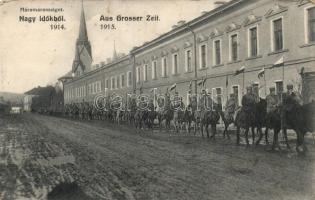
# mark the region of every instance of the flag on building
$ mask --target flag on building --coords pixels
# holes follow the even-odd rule
[[[170,91],[174,90],[176,87],[176,83],[172,85],[170,89]]]
[[[284,65],[284,57],[283,56],[273,64],[272,68],[279,67],[280,67]]]
[[[140,94],[144,93],[143,92],[142,87],[142,85],[139,89]]]
[[[204,87],[207,79],[205,78],[204,78],[198,82],[198,86],[203,86]]]
[[[189,86],[189,90],[193,89],[192,88],[192,81],[190,81]]]
[[[227,88],[229,83],[228,80],[228,75],[226,75],[226,88]]]
[[[262,68],[258,73],[258,77],[259,79],[265,76],[265,68]]]
[[[238,75],[245,72],[245,66],[242,66],[241,68],[235,71],[234,76]]]

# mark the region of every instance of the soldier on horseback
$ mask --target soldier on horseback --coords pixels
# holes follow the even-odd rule
[[[254,144],[255,133],[254,135],[255,117],[255,105],[258,103],[256,95],[253,94],[253,90],[252,86],[249,86],[245,89],[247,90],[246,94],[242,97],[242,107],[235,120],[235,121],[237,128],[237,145],[239,145],[240,141],[240,128],[244,128],[245,130],[246,141],[247,145],[249,145],[248,136],[248,132],[250,127],[252,127],[252,136],[253,142]]]
[[[285,137],[287,137],[287,116],[288,112],[291,112],[294,105],[298,105],[302,106],[303,104],[303,102],[301,96],[298,92],[294,92],[293,90],[293,86],[292,84],[288,84],[287,87],[287,92],[282,94],[282,99],[281,103],[282,107],[281,112],[281,124],[283,132]],[[287,141],[287,138],[286,139]]]

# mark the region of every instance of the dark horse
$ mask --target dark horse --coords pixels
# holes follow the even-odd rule
[[[213,109],[211,110],[209,110],[201,111],[201,115],[200,127],[202,135],[202,137],[204,136],[203,133],[203,128],[205,128],[207,134],[207,138],[209,138],[209,131],[208,129],[210,124],[211,126],[211,130],[212,134],[210,137],[211,139],[215,139],[216,131],[216,127],[218,123],[220,118],[220,114],[221,110],[219,108],[218,104],[214,104],[216,105],[213,105]]]
[[[162,123],[165,119],[165,124],[166,130],[170,130],[171,126],[171,121],[173,118],[174,113],[172,109],[168,108],[170,109],[162,110],[158,111],[158,112],[157,116],[158,114],[159,127],[161,131],[162,125]]]
[[[236,114],[235,123],[235,124],[237,128],[237,145],[239,145],[240,141],[240,130],[241,128],[245,129],[245,134],[246,144],[249,145],[248,134],[250,128],[251,128],[252,136],[252,142],[254,145],[255,139],[255,129],[256,127],[259,133],[261,137],[262,133],[262,127],[264,126],[266,118],[266,110],[267,104],[265,99],[260,98],[260,101],[256,104],[255,105],[253,109],[249,111],[245,111],[242,109]]]
[[[307,149],[304,142],[304,137],[307,132],[313,132],[315,128],[315,102],[313,102],[303,105],[302,106],[295,102],[291,102],[290,108],[285,115],[286,125],[283,129],[284,136],[288,149],[289,147],[288,138],[286,132],[286,127],[293,129],[297,135],[296,147],[296,151],[300,154],[304,154]],[[280,147],[278,139],[278,135],[281,129],[281,107],[278,107],[272,114],[268,115],[267,120],[267,128],[271,128],[274,132],[274,136],[272,148],[278,147],[280,150]],[[268,129],[266,129],[265,136],[268,137]]]

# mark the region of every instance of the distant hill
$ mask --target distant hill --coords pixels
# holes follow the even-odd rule
[[[0,97],[3,97],[4,101],[9,101],[15,104],[18,104],[23,103],[23,99],[25,95],[23,94],[16,93],[6,92],[0,92]]]

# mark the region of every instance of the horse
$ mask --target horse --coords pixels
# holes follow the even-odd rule
[[[255,104],[252,110],[244,111],[243,107],[237,112],[235,120],[235,124],[237,128],[237,145],[239,145],[240,141],[240,130],[241,128],[245,129],[245,137],[247,146],[249,146],[248,133],[250,128],[251,128],[252,136],[252,144],[256,143],[255,142],[255,129],[256,127],[261,137],[262,133],[262,128],[266,118],[266,108],[267,104],[265,99],[260,98],[259,102]]]
[[[274,132],[274,137],[272,147],[272,151],[277,147],[281,150],[278,139],[278,135],[281,129],[284,135],[284,137],[288,150],[290,147],[288,141],[287,132],[287,128],[293,129],[297,136],[296,146],[296,150],[299,155],[304,155],[307,148],[304,141],[304,137],[307,132],[313,132],[315,129],[315,101],[302,105],[297,104],[299,103],[291,102],[292,104],[289,111],[287,111],[284,117],[286,117],[286,127],[282,126],[281,115],[283,107],[279,106],[276,110],[267,117],[267,128],[272,128]],[[268,137],[268,131],[266,128],[265,136]]]
[[[205,128],[207,134],[207,138],[214,139],[215,139],[216,131],[216,126],[218,123],[220,119],[220,108],[219,104],[213,104],[213,108],[211,109],[206,109],[203,111],[201,111],[200,127],[202,135],[202,137],[204,137],[203,130]],[[209,129],[209,125],[211,125],[211,130],[212,134],[210,137],[208,127]]]
[[[230,134],[228,130],[229,126],[235,122],[235,112],[236,114],[239,110],[239,108],[234,109],[232,112],[226,112],[228,111],[222,112],[224,111],[219,112],[219,113],[224,124],[223,138],[225,138],[226,135],[229,140],[230,138]]]
[[[194,113],[190,107],[189,107],[185,109],[183,113],[183,117],[182,121],[186,126],[186,130],[189,134],[190,133],[191,125],[194,120],[195,120],[194,117]]]

